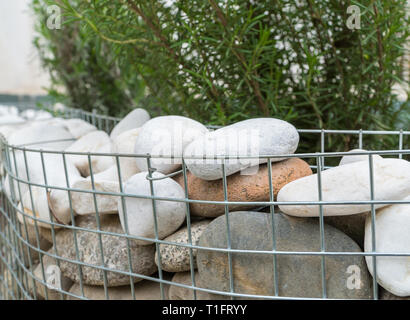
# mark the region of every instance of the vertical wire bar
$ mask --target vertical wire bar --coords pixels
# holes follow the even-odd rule
[[[230,232],[229,215],[229,205],[225,203],[225,214],[227,230],[227,249],[231,251],[231,236]],[[232,258],[232,252],[229,251],[228,254],[229,279],[230,285],[230,292],[234,294],[234,281],[233,277]],[[226,170],[225,166],[226,162],[226,158],[223,158],[222,169],[223,177],[223,181],[224,201],[227,202],[228,200],[227,185]],[[234,296],[231,296],[231,300],[235,300]]]
[[[319,210],[320,232],[320,243],[321,253],[325,252],[324,226],[323,207],[322,203],[319,206]],[[325,257],[323,254],[321,257],[321,269],[322,291],[322,297],[325,299],[327,296],[326,280]],[[323,197],[322,196],[322,180],[321,173],[322,169],[321,164],[320,157],[317,157],[316,160],[318,168],[317,170],[318,184],[318,195],[319,201],[322,201]]]
[[[195,274],[195,270],[193,254],[192,245],[191,223],[190,216],[190,205],[188,201],[186,201],[186,214],[187,224],[188,240],[190,247],[189,246],[190,261],[191,281],[194,288],[193,292],[194,298],[194,300],[197,300],[196,285]],[[188,184],[187,179],[187,173],[186,166],[184,158],[182,158],[182,165],[184,182],[184,186],[185,196],[186,200],[189,200]]]
[[[272,226],[272,244],[273,248],[272,248],[274,253],[273,256],[273,261],[274,283],[274,295],[277,296],[279,295],[278,276],[277,269],[278,271],[277,264],[277,256],[276,251],[277,247],[276,238],[275,215],[274,203],[270,205],[270,210]],[[270,202],[274,202],[274,191],[272,179],[272,162],[271,158],[268,158],[268,170],[269,186]]]
[[[359,149],[363,149],[363,131],[364,130],[360,129],[359,134]]]
[[[399,149],[400,151],[403,150],[403,129],[400,129],[399,140]],[[402,159],[403,158],[403,154],[401,152],[399,155],[399,159]]]
[[[72,205],[71,191],[67,190],[69,201],[71,220],[73,228],[72,230],[73,232],[74,244],[77,262],[78,260],[80,263],[80,258],[79,251],[77,235],[77,229],[75,224],[75,220],[74,211]],[[77,264],[79,277],[79,282],[82,295],[84,297],[83,277],[82,268],[80,264]],[[70,189],[70,184],[68,176],[66,160],[66,156],[65,152],[62,152],[63,161],[67,188]]]
[[[101,231],[101,225],[100,218],[97,201],[96,194],[96,193],[93,170],[92,171],[91,157],[89,152],[87,156],[91,182],[93,193],[93,197],[95,209],[97,227],[98,231]],[[103,273],[104,291],[106,300],[109,300],[107,272],[104,268]],[[99,247],[101,254],[101,263],[103,267],[105,267],[104,254],[103,249],[102,236],[100,232],[98,234],[98,239]]]
[[[156,170],[152,168],[151,163],[151,155],[147,154],[147,158],[146,156],[147,162],[149,179],[151,196],[153,197],[152,200],[152,204],[154,221],[155,243],[157,256],[158,266],[158,271],[160,279],[161,300],[165,300],[165,295],[163,283],[162,262],[161,258],[159,245],[158,240],[159,240],[158,229],[157,216],[155,199],[154,184],[153,186],[152,173]]]
[[[321,153],[324,153],[325,151],[325,132],[323,128],[321,130]],[[325,158],[323,157],[319,158],[321,159],[321,168],[324,168],[325,166]]]
[[[51,210],[49,210],[49,215],[51,230],[51,234],[53,242],[53,246],[55,255],[58,256],[57,246],[56,245],[55,228],[55,224],[54,217],[51,212]],[[42,150],[40,150],[40,155],[43,173],[44,185],[48,186],[48,181],[47,174],[45,166],[44,155]],[[56,262],[59,269],[60,269],[60,261],[56,258]],[[60,294],[60,298],[63,299],[63,295],[61,291]]]
[[[25,149],[23,152],[26,171],[28,185],[29,189],[30,197],[32,208],[32,212],[34,224],[37,231],[36,234],[36,238],[38,249],[40,246],[40,241],[38,231],[38,224],[36,218],[35,220],[37,214],[35,209],[32,191],[31,185],[30,175],[28,167],[26,151]],[[39,260],[40,262],[43,279],[46,279],[45,275],[44,266],[42,258],[42,255],[39,251]],[[48,299],[48,291],[46,288],[45,293],[45,297],[47,301]],[[47,193],[47,190],[44,191]]]
[[[376,215],[374,202],[371,205],[371,219],[372,241],[372,254],[376,253]],[[377,276],[376,255],[372,255],[373,269],[373,290],[374,300],[378,300],[378,289]],[[374,199],[374,177],[373,162],[373,158],[372,154],[369,154],[369,159],[370,181],[370,192],[371,200],[373,201]]]
[[[124,193],[120,166],[119,156],[117,155],[116,154],[115,159],[116,159],[117,171],[119,181],[119,185],[121,197],[121,201],[123,216],[124,225],[125,229],[127,246],[128,260],[129,267],[130,273],[133,273],[132,262],[131,254],[129,233],[128,222],[126,211],[126,205],[125,200],[123,194]],[[135,291],[133,278],[130,274],[130,283],[132,299],[134,300],[136,299],[135,295]]]

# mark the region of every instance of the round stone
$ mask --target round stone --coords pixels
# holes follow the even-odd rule
[[[222,159],[214,159],[215,156],[230,156],[225,165],[225,172],[227,176],[254,166],[269,161],[262,155],[278,155],[291,154],[295,152],[297,148],[299,140],[299,135],[295,127],[286,121],[272,118],[258,118],[241,121],[205,134],[198,137],[185,148],[184,153],[185,161],[188,168],[196,177],[206,180],[214,180],[223,178]],[[244,156],[255,157],[248,159],[244,158],[240,159],[234,159],[238,156]],[[285,158],[272,158],[272,162],[280,161]]]
[[[366,161],[358,161],[322,171],[321,175],[322,195],[322,200],[336,202],[343,201],[347,202],[362,201],[371,201],[370,176],[369,163]],[[373,160],[374,200],[399,200],[403,199],[410,194],[410,162],[401,159],[391,158]],[[291,182],[285,186],[279,191],[278,198],[279,202],[318,201],[318,175],[314,174]],[[370,211],[372,207],[368,204],[344,204],[342,205],[323,205],[323,214],[326,216],[337,216],[357,214]],[[279,205],[281,211],[291,216],[311,217],[320,215],[319,205]],[[374,207],[379,208],[386,206],[386,204],[376,204]]]
[[[126,131],[140,127],[149,120],[150,120],[150,116],[148,112],[144,109],[140,108],[137,108],[132,111],[126,116],[115,126],[111,132],[110,136],[113,140],[115,139],[121,134]]]
[[[144,155],[148,154],[152,155],[151,162],[151,167],[155,168],[160,172],[166,174],[172,173],[182,166],[182,153],[186,146],[196,138],[203,135],[208,131],[206,127],[197,121],[181,116],[162,116],[151,119],[143,125],[135,143],[135,153],[139,155]],[[148,171],[147,157],[137,157],[135,160],[140,171]]]
[[[91,215],[85,215],[76,217],[76,227],[90,229],[90,231],[77,230],[76,235],[79,257],[76,256],[76,249],[73,230],[67,229],[59,231],[56,237],[56,247],[60,256],[65,259],[78,260],[92,266],[81,266],[82,274],[83,284],[92,285],[104,285],[104,271],[95,267],[101,266],[102,261],[101,256],[99,235],[91,230],[97,230],[97,225],[96,218]],[[101,239],[105,266],[114,270],[105,273],[107,276],[108,286],[117,286],[129,284],[130,279],[129,275],[114,272],[115,270],[120,271],[130,272],[127,244],[127,239],[121,236],[101,234]],[[152,275],[157,269],[154,260],[155,246],[151,245],[143,246],[139,246],[131,239],[129,240],[132,272],[144,275]],[[118,217],[114,215],[104,215],[100,217],[100,225],[101,231],[122,234],[122,229]],[[65,261],[61,261],[60,266],[64,275],[69,278],[78,283],[80,280],[79,265],[74,263]],[[134,282],[141,281],[141,278],[136,277],[132,278]]]
[[[320,255],[306,255],[278,254],[276,258],[276,267],[278,290],[278,295],[282,297],[322,298],[322,260]],[[363,256],[335,255],[325,256],[325,274],[327,297],[339,299],[368,299],[372,297],[371,283]],[[232,261],[232,274],[234,293],[274,296],[275,292],[274,254],[250,253],[231,253]],[[274,249],[273,243],[271,214],[239,211],[229,214],[231,249],[271,251]],[[280,214],[274,214],[274,223],[276,250],[290,252],[321,252],[319,220],[295,218]],[[208,289],[230,292],[230,278],[228,253],[198,249],[197,259],[198,269],[201,281]],[[221,216],[212,221],[202,235],[199,242],[199,246],[211,248],[227,248],[227,237],[226,216]],[[325,224],[324,229],[324,243],[326,252],[362,252],[357,244],[347,236],[338,230]]]
[[[244,175],[239,172],[227,177],[227,197],[229,201],[236,202],[244,202],[244,204],[236,205],[229,205],[229,211],[253,209],[258,206],[247,205],[246,202],[262,202],[270,200],[269,172],[267,164],[262,164],[256,168],[255,173],[250,175]],[[311,174],[312,172],[308,164],[303,160],[296,158],[292,158],[280,162],[272,163],[272,185],[274,197],[276,197],[281,188],[292,181]],[[209,181],[201,179],[193,175],[191,172],[187,171],[187,181],[189,198],[193,200],[220,201],[224,201],[223,181],[221,179]],[[225,213],[225,206],[218,204],[190,203],[190,214],[205,217],[216,217]],[[184,189],[184,176],[181,174],[174,178]]]
[[[162,269],[168,272],[181,272],[190,270],[190,248],[176,245],[160,244],[159,249],[160,247],[161,265]],[[190,227],[192,244],[196,246],[202,233],[210,222],[212,220],[203,220],[201,221],[191,223],[191,229]],[[188,227],[186,226],[166,238],[163,240],[170,242],[189,244],[188,231]],[[193,264],[196,269],[196,257],[197,251],[196,249],[192,249]],[[156,263],[158,266],[157,255],[155,255]]]
[[[347,155],[343,156],[339,164],[339,166],[345,165],[351,163],[362,161],[369,161],[369,156],[367,155]],[[366,150],[360,149],[353,149],[348,152],[366,152]],[[376,154],[377,155],[372,155],[372,158],[378,160],[383,159],[381,156]]]
[[[118,210],[123,230],[134,236],[155,239],[155,223],[153,205],[152,199],[133,197],[124,197],[124,201],[126,212],[123,211],[123,203],[122,198],[118,199]],[[163,239],[177,230],[181,226],[185,219],[186,215],[186,203],[178,201],[155,200],[155,208],[157,224],[158,238]],[[180,185],[171,178],[164,178],[163,174],[158,172],[154,172],[152,177],[159,180],[153,180],[154,196],[175,199],[181,199],[185,198],[185,194]],[[128,194],[132,194],[136,196],[151,196],[151,189],[150,182],[147,178],[148,172],[141,172],[131,177],[124,185],[123,191]],[[151,244],[153,241],[136,239],[136,243],[143,245]]]
[[[376,252],[381,252],[397,254],[410,252],[410,204],[395,204],[379,210],[376,215],[375,228]],[[403,297],[410,296],[410,279],[409,275],[410,265],[410,260],[408,256],[376,256],[377,276],[377,281],[384,289],[397,296]],[[372,220],[370,214],[366,221],[364,247],[365,245],[365,252],[372,252]],[[373,264],[373,258],[367,255],[366,260],[370,274],[374,275]],[[410,196],[404,200],[410,201]]]

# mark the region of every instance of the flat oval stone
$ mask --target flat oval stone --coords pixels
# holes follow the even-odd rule
[[[155,223],[152,199],[132,197],[124,197],[124,202],[126,211],[124,216],[123,203],[121,198],[118,199],[118,209],[119,215],[124,232],[127,232],[127,226],[130,235],[155,239]],[[186,204],[183,202],[175,201],[155,200],[155,204],[158,230],[158,238],[163,239],[177,230],[181,226],[185,219],[186,215]],[[153,180],[154,195],[158,197],[163,197],[175,199],[181,199],[185,198],[185,194],[180,185],[170,178],[164,178],[163,174],[159,172],[153,172],[152,177],[160,180]],[[147,179],[148,172],[141,172],[131,177],[124,185],[123,189],[124,193],[131,194],[138,196],[151,196],[151,190],[150,183]],[[136,239],[135,241],[141,245],[151,244],[152,241]]]
[[[322,188],[322,197],[323,201],[370,201],[371,197],[369,163],[366,161],[359,161],[325,170],[321,172]],[[401,200],[410,194],[410,162],[400,159],[387,158],[385,159],[374,159],[373,164],[374,188],[374,200]],[[278,202],[318,201],[318,180],[317,173],[294,181],[286,185],[279,191],[278,198]],[[345,204],[343,205],[323,205],[323,214],[326,216],[333,216],[350,215],[371,211],[371,206],[366,204]],[[311,217],[320,215],[318,205],[280,205],[281,211],[291,216]],[[386,206],[386,204],[376,204],[375,207],[380,208]]]
[[[270,196],[268,164],[261,164],[254,175],[244,175],[239,172],[227,177],[227,186],[228,200],[236,202],[244,202],[244,205],[229,205],[229,211],[254,209],[256,206],[246,205],[246,202],[261,202],[270,200]],[[288,183],[299,178],[312,174],[310,167],[305,161],[297,158],[292,158],[280,162],[272,163],[272,183],[274,196],[276,197],[280,189]],[[215,180],[209,181],[198,178],[188,171],[187,176],[189,198],[193,200],[220,201],[224,201],[223,180]],[[214,204],[194,203],[190,203],[190,214],[205,217],[216,217],[225,213],[225,209],[224,205]],[[184,189],[184,179],[182,173],[174,178]]]
[[[150,116],[148,112],[144,109],[140,108],[137,108],[132,111],[126,116],[115,126],[111,132],[110,136],[113,140],[115,139],[121,134],[126,131],[133,129],[138,128],[142,126],[148,121],[150,120]]]
[[[222,160],[214,160],[213,156],[231,156],[232,158],[226,160],[225,170],[227,176],[254,166],[261,163],[266,163],[268,159],[257,159],[262,155],[273,155],[290,154],[294,153],[297,148],[299,140],[299,135],[295,127],[289,123],[282,120],[271,118],[258,118],[241,121],[208,133],[199,137],[189,144],[184,151],[184,155],[188,169],[197,177],[206,180],[214,180],[223,178],[222,164]],[[238,156],[252,156],[257,158],[251,159],[233,159]],[[272,158],[272,162],[280,161],[284,158]],[[200,157],[200,159],[192,159],[192,157]]]
[[[322,298],[321,257],[318,255],[277,255],[276,261],[278,286],[278,295],[282,297]],[[325,257],[325,269],[327,297],[339,299],[368,299],[372,297],[371,282],[366,266],[364,258],[360,256],[341,256],[333,255]],[[236,293],[259,295],[274,295],[274,266],[272,254],[236,253],[231,253],[234,291]],[[229,214],[231,249],[273,251],[272,223],[271,215],[266,213],[237,211]],[[274,226],[277,251],[304,252],[321,252],[319,220],[295,218],[280,214],[274,214]],[[201,281],[208,289],[230,292],[230,283],[228,253],[198,249],[197,259],[198,269]],[[199,245],[210,248],[227,248],[227,239],[226,216],[220,216],[210,223],[200,238]],[[325,248],[327,252],[362,252],[357,244],[347,236],[338,230],[325,224],[324,229]]]
[[[41,122],[36,122],[13,132],[9,137],[8,141],[11,145],[15,145],[19,146],[28,145],[27,147],[31,149],[37,149],[52,150],[63,151],[73,143],[74,138],[70,132],[65,127],[61,125],[46,124]]]
[[[108,134],[103,131],[92,131],[74,142],[70,147],[66,149],[67,152],[98,153],[113,153],[113,147],[112,142]],[[92,173],[96,174],[105,170],[112,166],[114,163],[114,159],[110,156],[102,156],[98,155],[90,156],[89,160],[87,155],[70,155],[70,154],[65,157],[74,164],[84,177],[90,176],[90,163],[91,165]]]
[[[340,166],[351,163],[362,161],[369,161],[369,156],[367,155],[344,155],[340,161],[339,166]],[[362,152],[367,150],[361,149],[354,149],[349,151],[350,152]],[[379,159],[377,160],[383,159],[380,155],[374,154],[376,155],[372,155],[373,159]]]
[[[190,251],[188,247],[173,245],[160,244],[159,247],[160,248],[161,264],[162,269],[168,272],[181,272],[190,270]],[[199,238],[211,220],[204,220],[191,223],[191,235],[192,245],[198,245]],[[189,244],[188,231],[187,225],[173,234],[165,238],[164,241]],[[196,258],[197,250],[193,249],[192,251],[194,266],[196,269]],[[157,255],[155,255],[156,263],[158,266]]]
[[[395,204],[379,210],[376,214],[375,233],[376,231],[376,252],[401,253],[410,253],[410,204]],[[379,256],[376,258],[377,264],[377,281],[382,287],[394,295],[402,297],[410,296],[410,279],[409,275],[410,265],[410,261],[408,256],[399,256],[395,257],[389,256]],[[365,236],[365,252],[372,252],[372,230],[371,215],[369,215],[366,221]],[[374,275],[373,268],[373,257],[367,256],[366,260],[370,274]],[[410,197],[404,199],[410,201]]]
[[[103,248],[104,260],[105,265],[110,269],[129,272],[130,271],[128,259],[127,240],[125,237],[103,234],[102,233],[101,238]],[[90,264],[96,266],[101,266],[101,254],[99,244],[99,235],[94,232],[76,230],[76,232],[79,254],[79,260],[84,263]],[[157,269],[154,260],[155,246],[151,245],[144,246],[140,246],[130,239],[130,244],[132,271],[143,275],[150,275],[156,272]],[[63,229],[56,234],[56,247],[61,258],[77,260],[75,246],[73,230],[68,229]],[[104,285],[104,274],[103,270],[87,266],[82,266],[83,283],[89,285]],[[123,234],[122,230],[118,217],[114,215],[104,215],[100,217],[100,226],[102,231]],[[80,279],[78,265],[70,262],[61,261],[60,265],[62,273],[67,277],[78,283]],[[117,286],[130,284],[130,276],[112,272],[107,272],[108,286]],[[76,217],[76,226],[93,230],[97,230],[97,225],[95,217],[90,215]],[[136,282],[143,280],[136,277],[132,280]]]
[[[200,123],[192,119],[180,116],[162,116],[151,119],[143,125],[135,143],[135,153],[139,155],[152,154],[151,166],[155,168],[160,172],[166,174],[174,172],[181,167],[183,151],[187,145],[195,139],[207,133],[208,129]],[[135,160],[140,171],[148,171],[147,157],[137,157]],[[159,156],[163,156],[161,159]]]
[[[78,139],[87,134],[91,132],[99,130],[95,127],[95,126],[81,119],[77,119],[73,118],[75,119],[62,119],[62,123],[65,128],[77,139]]]

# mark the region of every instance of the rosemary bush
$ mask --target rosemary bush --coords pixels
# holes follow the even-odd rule
[[[97,105],[109,109],[111,114],[116,114],[131,106],[130,100],[154,114],[182,114],[209,124],[224,125],[252,117],[271,116],[292,122],[298,128],[358,129],[391,130],[400,124],[408,128],[409,99],[399,105],[391,89],[393,84],[404,81],[402,57],[405,53],[404,45],[410,34],[409,21],[406,17],[405,0],[368,0],[356,1],[334,0],[180,0],[176,1],[122,0],[117,1],[103,0],[84,1],[78,0],[44,1],[61,6],[65,21],[62,30],[47,31],[43,25],[40,32],[49,41],[45,51],[51,49],[57,58],[45,61],[51,71],[57,73],[55,80],[63,81],[74,104],[80,107]],[[342,140],[337,138],[326,141],[328,151],[345,150],[358,146],[356,138],[346,135]],[[346,8],[351,5],[358,5],[361,13],[360,29],[351,30],[346,25],[349,15]],[[372,148],[395,148],[398,142],[388,137],[372,141]],[[299,150],[318,150],[317,139],[304,141]],[[73,54],[71,58],[64,55],[66,49]],[[82,84],[83,77],[89,80],[88,85]],[[74,100],[78,94],[80,100]]]

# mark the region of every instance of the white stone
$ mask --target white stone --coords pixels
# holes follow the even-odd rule
[[[367,155],[347,155],[343,156],[339,164],[339,166],[345,165],[350,163],[362,161],[369,161],[369,156]],[[362,149],[353,149],[348,152],[366,152],[366,150]],[[374,159],[379,159],[377,160],[383,159],[380,155],[375,154],[371,157]]]
[[[149,120],[150,120],[150,116],[148,112],[144,109],[140,108],[137,108],[132,111],[125,117],[115,126],[111,132],[110,136],[113,140],[122,133],[129,130],[141,127],[143,125]]]
[[[17,115],[3,115],[1,116],[0,117],[0,125],[5,125],[18,124],[26,122],[27,121],[23,118]]]
[[[132,129],[124,132],[119,135],[114,139],[113,144],[113,152],[120,154],[133,154],[134,152],[135,144],[140,131],[140,127],[135,129]],[[119,161],[122,179],[125,181],[130,177],[140,171],[137,166],[135,159],[135,157],[119,157]]]
[[[75,189],[90,190],[116,193],[120,192],[118,175],[116,166],[113,166],[107,170],[97,174],[94,177],[94,188],[90,177],[78,181],[74,183],[73,188]],[[72,202],[75,212],[80,215],[97,213],[96,211],[93,193],[81,192],[72,192]],[[99,214],[106,214],[117,213],[117,196],[109,195],[96,194],[95,199],[97,203],[97,207]]]
[[[151,199],[145,198],[140,198],[126,197],[124,199],[126,212],[124,213],[121,199],[118,200],[118,210],[123,231],[127,232],[125,221],[125,216],[127,220],[128,230],[131,235],[155,239],[153,205]],[[156,213],[159,239],[163,239],[177,230],[184,221],[186,214],[186,204],[183,202],[159,200],[155,200]],[[163,179],[153,181],[154,194],[158,197],[164,197],[176,199],[181,199],[185,198],[185,194],[181,186],[171,178],[164,178],[164,174],[157,172],[153,172],[153,178],[163,178]],[[151,196],[150,182],[146,179],[148,172],[141,172],[130,178],[124,185],[124,192],[130,194],[142,196]],[[146,245],[153,243],[150,241],[140,240],[136,240],[137,244]]]
[[[233,157],[242,156],[250,156],[257,157],[263,155],[273,155],[290,154],[294,153],[297,148],[299,140],[299,135],[295,127],[289,123],[278,119],[270,118],[256,118],[242,121],[206,134],[196,139],[185,148],[184,155],[188,169],[196,176],[202,179],[209,180],[215,180],[223,177],[222,164],[222,160],[214,160],[213,156],[229,156]],[[250,167],[254,167],[261,163],[266,163],[267,159],[232,159],[226,160],[225,168],[227,176]],[[272,158],[272,162],[283,160],[285,158]],[[193,156],[199,157],[207,159],[188,159]],[[251,174],[256,172],[249,172],[246,174]]]
[[[20,116],[28,120],[45,120],[53,118],[53,116],[48,112],[44,110],[38,109],[28,109],[21,112]]]
[[[66,161],[66,165],[64,166],[63,158],[58,154],[44,154],[45,172],[48,187],[50,186],[47,191],[44,187],[34,186],[31,187],[31,195],[27,184],[20,182],[20,190],[23,190],[22,194],[22,203],[26,212],[50,222],[50,209],[52,215],[63,224],[68,224],[71,220],[71,208],[70,208],[68,191],[53,188],[53,187],[72,188],[72,185],[78,180],[83,179],[77,169],[70,161]],[[45,185],[44,173],[39,154],[30,153],[27,160],[30,182],[38,184]],[[21,179],[27,180],[27,176],[20,166],[21,175],[19,175]],[[65,174],[66,167],[69,184],[67,187],[67,180]],[[18,187],[15,187],[15,192],[18,192]],[[50,228],[50,226],[45,224],[46,227]]]
[[[393,253],[410,253],[410,204],[395,204],[379,210],[376,214],[375,232],[376,240],[376,252]],[[410,278],[409,274],[410,266],[410,258],[407,256],[396,257],[388,256],[379,256],[376,258],[377,268],[377,281],[382,287],[398,297],[410,296]],[[372,229],[371,216],[369,215],[366,221],[364,247],[366,252],[372,252]],[[366,256],[366,260],[369,272],[373,277],[373,258],[370,256]],[[410,197],[404,199],[410,201]]]
[[[27,126],[27,122],[23,122],[18,124],[2,125],[0,127],[0,135],[1,133],[4,137],[4,138],[8,139],[11,134]]]
[[[31,149],[36,149],[53,150],[62,151],[69,147],[74,141],[74,137],[70,133],[70,132],[60,125],[49,124],[41,122],[37,122],[29,125],[28,126],[14,132],[10,135],[8,140],[9,144],[19,146],[26,146]]]
[[[66,150],[67,152],[102,153],[112,153],[112,142],[108,134],[103,131],[94,131],[85,135],[75,142],[68,148]],[[114,163],[112,156],[96,155],[90,157],[93,174],[96,174],[105,170],[112,166]],[[86,177],[90,176],[89,157],[85,155],[67,155],[67,158],[75,165],[82,175]]]
[[[103,192],[120,193],[120,187],[116,159],[113,165],[106,170],[94,175],[94,190]],[[112,151],[119,154],[132,154],[140,128],[129,130],[121,134],[114,140]],[[93,193],[81,192],[73,192],[72,195],[73,206],[76,213],[80,215],[87,214],[95,214],[96,211]],[[119,212],[117,204],[119,196],[96,194],[97,209],[100,214],[110,214]],[[134,157],[119,157],[120,170],[121,174],[121,181],[125,182],[132,176],[139,172]],[[93,190],[91,177],[77,181],[73,186],[76,189]]]
[[[322,190],[322,201],[368,201],[371,199],[369,163],[366,161],[360,161],[336,167],[321,172]],[[410,195],[410,163],[406,160],[386,158],[387,159],[374,159],[373,165],[374,187],[374,200],[400,200]],[[284,186],[279,192],[277,199],[279,202],[318,201],[318,176],[315,174],[294,181]],[[342,205],[323,205],[323,212],[325,216],[335,216],[355,214],[370,211],[371,206],[367,204],[357,205],[346,204]],[[319,205],[279,205],[281,211],[289,215],[307,217],[319,216]],[[376,204],[376,209],[387,205],[384,204]]]
[[[81,119],[64,119],[63,124],[72,135],[77,139],[78,139],[82,137],[91,132],[99,130],[95,127],[95,126]]]
[[[151,166],[155,168],[160,172],[166,174],[173,172],[180,168],[182,163],[182,156],[184,148],[195,139],[203,135],[208,132],[207,128],[197,121],[181,116],[162,116],[152,119],[142,126],[141,130],[137,138],[135,146],[135,153],[139,155],[151,154]],[[137,167],[142,171],[147,171],[148,169],[146,157],[136,158]]]

